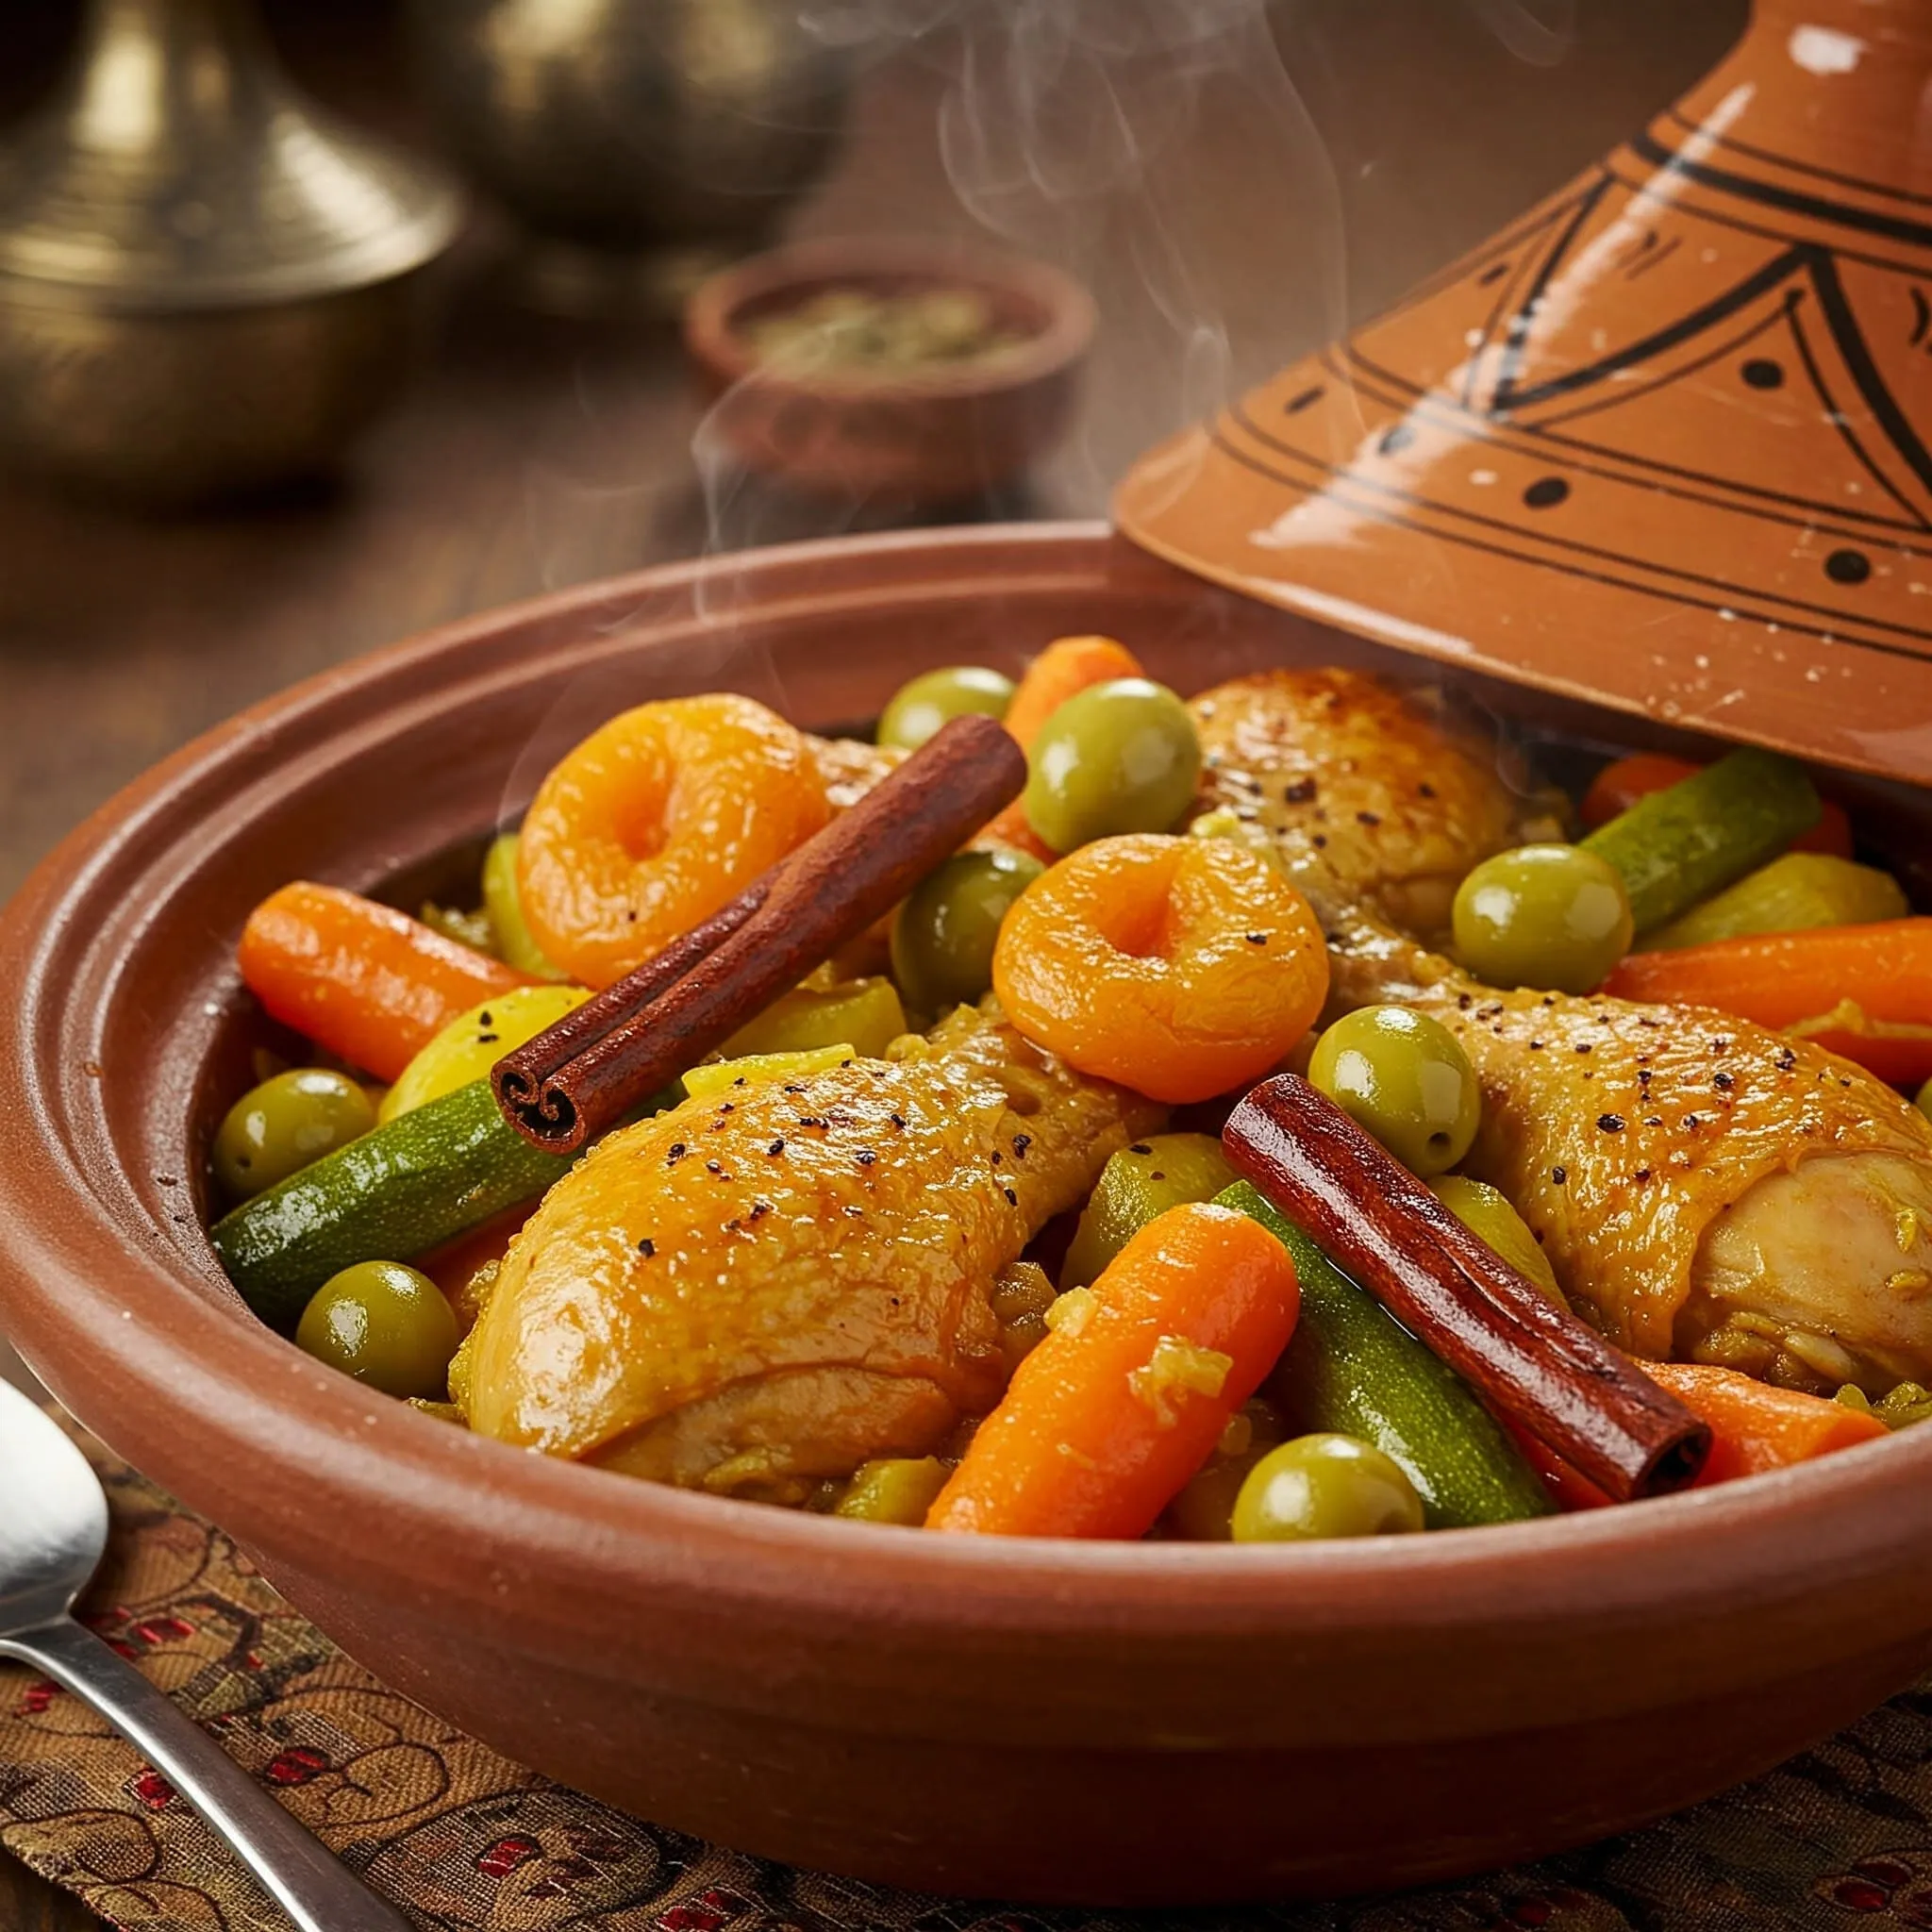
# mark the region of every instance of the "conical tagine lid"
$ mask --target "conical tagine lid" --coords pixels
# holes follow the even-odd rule
[[[1197,573],[1388,643],[1525,682],[1856,768],[1932,780],[1932,0],[1761,0],[1749,34],[1712,75],[1640,135],[1376,321],[1141,459],[1117,493],[1118,524],[1135,541]]]

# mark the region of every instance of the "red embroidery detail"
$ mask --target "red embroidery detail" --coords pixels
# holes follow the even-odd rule
[[[1886,1909],[1890,1902],[1890,1894],[1885,1889],[1862,1879],[1847,1877],[1832,1888],[1831,1895],[1836,1903],[1853,1911],[1871,1912]]]
[[[304,1786],[331,1766],[324,1752],[310,1746],[293,1746],[280,1753],[264,1770],[263,1777],[272,1784],[283,1787]]]
[[[1897,1858],[1879,1857],[1857,1861],[1852,1868],[1853,1874],[1890,1890],[1910,1883],[1916,1874],[1912,1867]]]
[[[745,1901],[739,1895],[725,1889],[713,1887],[693,1898],[670,1907],[654,1922],[660,1932],[715,1932],[744,1908]]]
[[[45,1712],[59,1694],[59,1687],[50,1680],[41,1679],[28,1684],[23,1696],[21,1709],[22,1715],[37,1715]]]
[[[174,1789],[167,1779],[152,1767],[145,1767],[129,1780],[127,1789],[144,1807],[152,1810],[163,1809],[175,1796]]]
[[[132,1634],[139,1641],[152,1646],[172,1641],[183,1641],[194,1635],[194,1626],[181,1618],[172,1615],[164,1615],[135,1624]]]
[[[526,1837],[509,1836],[498,1840],[480,1855],[475,1862],[478,1870],[491,1877],[502,1879],[523,1863],[540,1853],[541,1847],[537,1841]]]
[[[1551,1901],[1540,1895],[1531,1894],[1515,1901],[1508,1908],[1508,1918],[1512,1924],[1528,1928],[1539,1928],[1546,1924],[1553,1915],[1554,1907]]]

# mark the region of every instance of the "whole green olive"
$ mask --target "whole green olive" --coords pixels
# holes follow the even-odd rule
[[[891,942],[891,971],[906,1003],[925,1012],[940,1013],[978,1000],[991,989],[993,950],[1006,911],[1044,868],[1028,855],[1003,850],[960,853],[946,860],[917,886],[901,906],[893,923]]]
[[[232,1198],[242,1201],[269,1189],[305,1166],[366,1133],[376,1124],[375,1109],[366,1091],[349,1076],[325,1069],[295,1069],[274,1076],[244,1094],[225,1114],[213,1140],[212,1161],[218,1182]]]
[[[951,666],[924,674],[905,684],[889,702],[879,720],[876,735],[878,744],[909,752],[919,748],[953,717],[975,713],[1003,718],[1014,695],[1014,681],[987,667]]]
[[[1597,987],[1630,948],[1634,928],[1629,893],[1621,873],[1599,855],[1570,844],[1529,844],[1485,859],[1464,878],[1455,897],[1452,918],[1455,949],[1465,965],[1490,984],[1583,994]]]
[[[1231,1524],[1233,1541],[1241,1542],[1310,1540],[1417,1532],[1424,1528],[1424,1506],[1409,1477],[1387,1453],[1362,1441],[1341,1434],[1322,1433],[1299,1437],[1268,1452],[1248,1472],[1236,1501]]]
[[[1101,837],[1140,832],[1166,832],[1177,823],[1194,797],[1202,756],[1193,722],[1182,701],[1167,688],[1143,678],[1120,678],[1094,685],[1070,698],[1048,717],[1031,746],[1024,811],[1032,829],[1056,852],[1066,853]]]
[[[436,1284],[416,1269],[398,1262],[372,1260],[342,1269],[318,1289],[305,1308],[296,1330],[296,1341],[308,1354],[393,1397],[437,1398],[445,1395],[449,1364],[459,1341],[456,1315]]]
[[[1467,1153],[1480,1123],[1480,1092],[1473,1068],[1458,1042],[1438,1021],[1407,1008],[1389,1005],[1360,1008],[1342,1016],[1321,1034],[1311,1058],[1307,1078],[1415,1174],[1424,1177],[1449,1170]]]

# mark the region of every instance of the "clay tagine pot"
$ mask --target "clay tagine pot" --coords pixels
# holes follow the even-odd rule
[[[1917,0],[1759,0],[1749,32],[1724,62],[1650,126],[1374,323],[1298,364],[1140,462],[1118,493],[1119,524],[1141,544],[1211,578],[1407,649],[1857,768],[1932,779],[1932,170],[1921,108],[1932,72],[1932,10]]]
[[[1188,691],[1267,663],[1407,660],[1176,572],[1097,529],[1034,525],[851,541],[734,556],[730,626],[704,615],[707,566],[680,565],[471,619],[282,693],[186,748],[91,818],[37,872],[0,922],[0,1323],[59,1398],[125,1456],[232,1536],[294,1605],[387,1683],[516,1759],[662,1824],[796,1863],[941,1892],[1094,1905],[1186,1905],[1402,1886],[1543,1853],[1629,1827],[1767,1768],[1861,1714],[1932,1664],[1932,1425],[1770,1475],[1646,1504],[1489,1528],[1273,1547],[938,1537],[721,1500],[521,1452],[412,1411],[317,1363],[254,1318],[220,1274],[204,1234],[208,1136],[275,1033],[237,980],[233,946],[252,904],[294,874],[382,892],[408,906],[474,874],[481,841],[576,735],[626,704],[699,689],[739,688],[824,727],[870,717],[908,675],[960,660],[1011,667],[1058,633],[1108,630]],[[1903,796],[1888,857],[1925,841],[1932,810]],[[1506,684],[1478,683],[1485,703],[1550,702]]]

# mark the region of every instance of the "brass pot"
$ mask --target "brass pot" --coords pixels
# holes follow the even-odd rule
[[[53,101],[25,129],[0,169],[0,452],[10,464],[156,505],[188,505],[324,467],[393,392],[415,349],[422,271],[451,241],[461,219],[460,196],[440,173],[325,118],[289,88],[243,0],[93,0],[75,63]]]
[[[754,239],[821,177],[844,129],[851,83],[852,51],[816,37],[800,19],[796,0],[587,0],[568,8],[543,0],[411,0],[409,15],[423,82],[454,157],[475,179],[536,232],[606,249]]]

